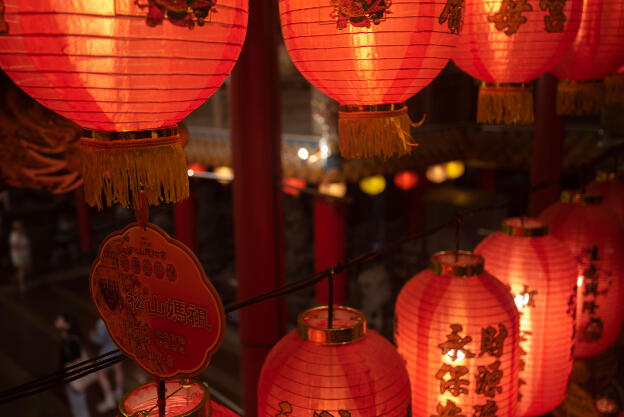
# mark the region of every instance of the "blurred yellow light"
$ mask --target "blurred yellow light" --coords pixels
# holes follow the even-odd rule
[[[465,170],[464,162],[460,161],[450,161],[445,164],[446,173],[449,180],[450,179],[455,179],[460,177],[464,174]]]
[[[448,178],[446,170],[444,166],[440,164],[435,164],[437,165],[432,165],[427,168],[426,173],[427,178],[430,182],[438,184],[444,182]]]
[[[221,166],[214,169],[214,173],[221,177],[223,179],[218,179],[217,181],[222,184],[227,184],[231,182],[233,178],[233,170],[231,167],[225,166]]]
[[[381,193],[385,190],[386,185],[386,181],[384,177],[380,175],[375,176],[367,177],[361,180],[359,184],[361,190],[365,193],[369,195],[377,195]]]
[[[332,183],[321,183],[318,188],[320,193],[334,197],[338,198],[342,198],[346,195],[347,187],[345,183],[341,182],[334,182]]]

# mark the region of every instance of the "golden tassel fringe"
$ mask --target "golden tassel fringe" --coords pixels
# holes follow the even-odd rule
[[[480,89],[478,97],[477,118],[477,123],[492,124],[504,124],[508,125],[523,124],[530,124],[534,123],[534,117],[533,94],[531,87],[501,86],[491,86],[483,84]]]
[[[600,114],[602,110],[605,100],[605,89],[602,81],[577,82],[561,81],[558,84],[557,97],[557,115],[575,115],[579,116]]]
[[[189,197],[189,186],[185,154],[179,141],[170,142],[143,140],[105,142],[105,146],[93,145],[97,140],[82,138],[81,143],[82,175],[84,179],[85,199],[88,204],[102,209],[105,202],[108,206],[117,203],[125,207],[130,207],[139,190],[143,189],[149,205],[158,205],[162,202],[179,202]],[[128,146],[128,142],[133,142],[138,146]]]
[[[339,123],[338,128],[340,153],[346,159],[361,158],[370,158],[381,157],[385,159],[395,156],[400,156],[410,153],[412,148],[418,145],[411,135],[410,128],[421,126],[424,122],[425,116],[419,123],[413,123],[409,117],[406,105],[397,110],[379,111],[346,111],[341,109],[339,113]]]
[[[618,73],[606,77],[604,81],[605,85],[605,98],[606,104],[612,105],[617,104],[624,104],[624,73]]]

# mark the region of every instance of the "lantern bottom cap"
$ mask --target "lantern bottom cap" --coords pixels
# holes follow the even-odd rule
[[[407,107],[403,103],[397,104],[356,106],[341,106],[339,113],[339,124],[338,128],[340,153],[343,157],[348,159],[381,157],[385,159],[395,156],[401,156],[409,153],[417,144],[411,135],[410,128],[421,126],[424,122],[424,117],[417,123],[412,122],[408,114]]]

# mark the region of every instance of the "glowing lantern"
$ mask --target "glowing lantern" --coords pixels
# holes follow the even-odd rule
[[[380,175],[375,175],[377,176],[372,176],[364,178],[359,182],[360,188],[363,192],[367,194],[372,196],[377,195],[381,193],[385,190],[386,185],[386,181],[384,177]]]
[[[305,180],[298,178],[291,177],[287,177],[282,179],[283,188],[282,188],[284,193],[293,196],[298,196],[300,193],[300,188],[306,188],[307,184]]]
[[[624,0],[584,0],[580,28],[572,48],[555,68],[551,72],[560,79],[557,98],[557,113],[563,115],[573,115],[596,114],[600,113],[604,100],[604,87],[600,79],[617,71],[624,62],[624,49],[621,42],[624,37]]]
[[[359,417],[401,417],[406,416],[410,399],[408,378],[404,362],[392,344],[373,330],[367,330],[363,313],[346,307],[334,306],[333,328],[328,328],[328,306],[322,306],[309,310],[299,315],[298,327],[279,341],[267,356],[261,372],[258,389],[258,417],[286,416]]]
[[[548,234],[548,227],[540,220],[529,218],[513,218],[504,220],[502,231],[489,236],[478,245],[474,252],[484,256],[486,270],[508,286],[520,314],[520,359],[518,416],[535,416],[545,414],[562,402],[567,393],[568,378],[574,358],[574,317],[576,313],[577,269],[575,259],[564,244]]]
[[[426,172],[426,177],[430,182],[438,184],[443,182],[448,179],[447,172],[444,165],[438,164],[427,167]]]
[[[340,153],[347,158],[389,156],[408,153],[413,142],[410,133],[410,122],[405,101],[430,83],[446,64],[454,48],[461,25],[462,6],[459,2],[450,0],[435,2],[424,0],[391,1],[387,0],[280,0],[279,5],[283,37],[292,61],[307,80],[321,91],[339,102],[339,139]]]
[[[100,1],[4,0],[5,34],[0,35],[0,65],[16,84],[37,101],[85,128],[81,144],[86,200],[91,205],[103,206],[102,193],[109,204],[116,202],[128,207],[132,200],[132,194],[142,187],[150,204],[181,201],[188,196],[187,168],[176,124],[209,97],[226,78],[236,61],[245,37],[247,18],[247,0],[207,0],[188,2],[169,0],[106,0]]]
[[[236,413],[210,400],[210,395],[208,390],[203,384],[192,381],[185,381],[184,385],[177,381],[165,381],[165,388],[166,402],[165,417],[172,417],[184,416],[193,417],[203,417],[207,416],[218,417],[239,417]],[[138,416],[155,417],[159,416],[157,404],[157,391],[155,381],[137,388],[122,398],[118,407],[122,417],[134,417]]]
[[[448,179],[456,179],[462,176],[465,171],[465,167],[463,161],[451,161],[444,164],[444,165]]]
[[[624,295],[624,257],[624,225],[614,212],[603,204],[601,196],[567,191],[562,193],[561,201],[550,206],[540,215],[540,219],[548,223],[553,236],[563,241],[577,259],[578,271],[577,314],[575,357],[582,358],[597,354],[608,348],[616,339],[620,329],[624,312],[622,300]]]
[[[395,174],[394,178],[394,182],[397,187],[403,190],[408,190],[414,188],[418,183],[419,177],[418,179],[418,174],[412,171],[407,170],[405,171],[401,171]]]
[[[534,123],[532,88],[523,86],[556,65],[570,48],[578,31],[583,0],[465,0],[464,25],[453,60],[464,71],[475,78],[495,85],[483,85],[479,93],[477,119],[478,123],[500,123],[511,124]]]
[[[411,384],[412,412],[414,416],[484,416],[515,417],[517,412],[519,352],[518,312],[508,289],[499,281],[484,270],[483,257],[472,252],[439,252],[431,258],[430,269],[420,272],[405,285],[398,296],[395,312],[395,339],[399,352],[406,361]]]
[[[333,182],[331,183],[321,183],[318,188],[320,193],[333,197],[339,198],[343,198],[346,194],[347,188],[346,184],[343,182]]]
[[[604,203],[616,212],[624,221],[624,183],[616,180],[616,177],[614,173],[601,172],[597,176],[596,180],[587,186],[587,191],[594,194],[602,194]]]

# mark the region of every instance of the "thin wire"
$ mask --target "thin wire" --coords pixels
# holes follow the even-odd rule
[[[334,301],[334,268],[330,267],[327,274],[328,280],[328,327],[329,329],[333,328]]]

